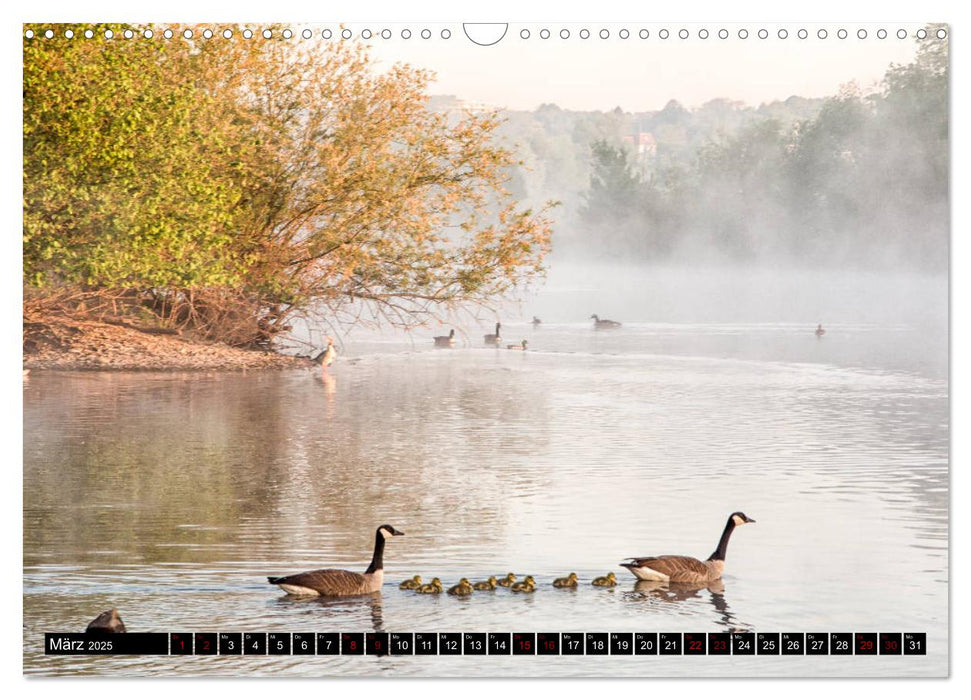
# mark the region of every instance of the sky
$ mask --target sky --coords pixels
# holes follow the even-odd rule
[[[907,63],[915,58],[914,34],[923,25],[900,23],[664,23],[570,23],[510,23],[503,39],[492,46],[479,46],[467,38],[460,23],[440,24],[377,23],[344,25],[357,37],[370,28],[372,53],[385,67],[399,60],[433,70],[438,77],[429,90],[433,94],[453,94],[467,101],[516,110],[531,110],[548,101],[570,110],[609,110],[619,106],[627,112],[660,110],[672,98],[689,107],[697,107],[714,98],[730,98],[753,106],[793,96],[820,97],[835,95],[843,84],[854,81],[862,88],[876,86],[891,63]],[[423,26],[432,32],[431,39],[422,39],[418,33]],[[391,39],[379,38],[382,29],[390,30]],[[413,32],[408,40],[399,36],[406,28]],[[848,31],[845,40],[837,37],[840,28]],[[591,33],[588,39],[578,35],[584,28]],[[618,35],[623,28],[630,32],[625,40]],[[876,36],[881,28],[888,33],[883,40]],[[708,30],[708,39],[698,37],[701,29]],[[905,30],[908,38],[898,39],[897,31]],[[452,34],[447,40],[440,37],[443,29]],[[544,28],[551,33],[547,40],[540,36]],[[807,39],[797,37],[800,29],[806,30]],[[717,37],[722,29],[728,33],[726,40]],[[668,30],[668,39],[660,39],[661,30]],[[758,30],[765,30],[769,37],[760,39]],[[867,31],[866,39],[857,37],[860,30]],[[748,33],[747,39],[738,38],[740,30]],[[779,30],[787,32],[787,39],[779,38]],[[571,32],[567,39],[560,37],[562,31]],[[817,35],[825,30],[825,40]]]

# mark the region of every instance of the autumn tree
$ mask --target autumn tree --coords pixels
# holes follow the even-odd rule
[[[458,309],[481,308],[514,293],[542,271],[543,256],[550,250],[551,224],[545,213],[520,208],[503,184],[517,158],[493,139],[501,118],[495,113],[453,117],[427,109],[428,71],[399,64],[378,71],[363,45],[346,42],[295,44],[275,32],[272,40],[225,39],[200,39],[202,28],[192,28],[195,40],[100,40],[25,40],[25,278],[36,291],[81,284],[99,291],[137,290],[163,318],[238,344],[267,343],[297,315],[334,322],[371,319],[411,328]]]

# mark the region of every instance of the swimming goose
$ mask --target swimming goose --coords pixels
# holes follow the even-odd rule
[[[434,337],[434,343],[436,347],[452,347],[454,344],[454,338],[455,332],[452,328],[448,336],[438,336]]]
[[[537,318],[539,317],[534,316],[532,321],[532,325],[535,327],[541,325],[542,323],[541,319]]]
[[[595,578],[592,582],[592,585],[600,587],[612,587],[618,584],[614,573],[610,572],[605,576]]]
[[[312,360],[317,364],[321,365],[323,372],[326,372],[328,367],[337,359],[337,353],[332,336],[327,338],[328,344],[324,351],[323,351]]]
[[[383,524],[376,530],[373,556],[369,568],[362,574],[345,570],[331,569],[316,570],[283,577],[268,577],[269,583],[280,586],[287,594],[313,596],[340,596],[369,594],[380,591],[383,581],[383,554],[386,538],[393,536],[400,536],[405,534],[388,524]]]
[[[535,590],[535,581],[532,576],[527,576],[523,581],[514,583],[510,588],[513,592],[533,593]]]
[[[495,334],[488,334],[484,335],[484,341],[486,345],[494,345],[498,346],[501,342],[501,338],[500,333],[501,323],[497,322],[495,326]]]
[[[525,351],[527,348],[527,340],[524,339],[520,344],[511,344],[507,345],[507,349],[512,350],[520,350]]]
[[[404,581],[399,584],[399,589],[404,590],[414,590],[418,588],[422,585],[421,577],[418,575],[416,575],[412,578]]]
[[[462,578],[459,583],[447,590],[448,594],[451,595],[462,596],[471,595],[475,590],[467,578]]]
[[[416,591],[417,593],[424,594],[439,594],[443,592],[443,587],[439,578],[435,577],[430,583],[420,586]]]
[[[495,576],[491,576],[485,581],[476,582],[473,586],[476,590],[495,590],[497,584],[497,580]]]
[[[553,581],[552,586],[560,588],[576,588],[578,585],[578,577],[576,573],[570,573],[568,577],[558,578]]]
[[[498,581],[498,585],[504,587],[510,587],[516,580],[516,576],[510,572],[503,578]]]
[[[818,337],[822,337],[826,332],[821,325],[819,323],[815,331],[815,335]]]
[[[102,634],[125,633],[126,629],[116,609],[113,608],[100,614],[88,624],[85,632],[91,634]]]
[[[723,571],[728,542],[735,527],[756,522],[740,511],[730,514],[716,549],[706,561],[700,561],[692,557],[673,555],[654,557],[633,558],[620,565],[631,571],[639,580],[664,581],[704,584],[721,578]]]
[[[595,314],[589,317],[595,321],[595,329],[608,329],[619,328],[622,324],[619,322],[614,321],[605,319],[602,320]]]

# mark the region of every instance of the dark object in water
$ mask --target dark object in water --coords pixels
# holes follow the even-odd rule
[[[595,321],[595,328],[599,330],[602,329],[612,329],[621,327],[622,323],[606,319],[601,319],[595,314],[589,317]]]
[[[532,325],[535,327],[539,325],[541,325],[542,321],[538,317],[534,316],[532,321]]]
[[[119,633],[126,633],[126,628],[116,609],[113,608],[100,614],[87,625],[86,633],[102,634]]]
[[[821,324],[818,324],[817,329],[815,330],[815,334],[817,337],[821,337],[827,332],[823,328]]]

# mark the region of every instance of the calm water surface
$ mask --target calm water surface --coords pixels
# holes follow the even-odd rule
[[[594,332],[589,324],[504,326],[509,341],[529,337],[534,351],[520,353],[476,347],[488,327],[472,328],[455,350],[433,350],[430,341],[357,335],[325,382],[317,372],[180,374],[35,372],[24,384],[24,667],[26,673],[504,676],[624,675],[945,675],[948,667],[948,402],[946,338],[905,325],[837,324],[819,341],[805,324],[627,324],[618,332]],[[928,633],[928,657],[301,658],[54,658],[41,653],[44,631],[81,631],[97,612],[117,606],[130,631],[911,631]],[[728,513],[741,509],[759,522],[734,533],[722,584],[698,591],[639,586],[617,563],[627,556],[678,553],[705,558],[713,550]],[[383,594],[367,598],[330,601],[291,599],[264,578],[324,566],[364,570],[369,560],[375,526],[386,521],[408,533],[388,543]],[[511,571],[538,579],[536,594],[478,593],[466,600],[402,593],[396,582],[416,574],[449,582]],[[584,582],[577,591],[554,590],[549,582],[574,570]],[[622,583],[614,590],[594,589],[589,579],[614,570]]]

